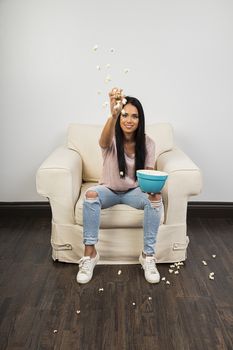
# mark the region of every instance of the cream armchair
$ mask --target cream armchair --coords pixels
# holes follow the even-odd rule
[[[83,254],[83,240],[82,233],[83,229],[82,206],[85,191],[89,187],[98,182],[101,173],[102,163],[101,153],[98,144],[102,126],[76,124],[71,124],[68,130],[67,145],[56,149],[43,163],[38,170],[36,180],[38,193],[49,199],[52,211],[52,230],[51,234],[52,254],[53,259],[65,262],[77,263]],[[156,168],[169,174],[168,179],[162,193],[164,205],[164,216],[159,229],[156,245],[156,262],[164,263],[186,260],[188,241],[186,222],[187,204],[189,197],[200,193],[202,185],[201,173],[198,167],[189,159],[187,155],[174,145],[173,130],[170,124],[163,123],[147,126],[146,132],[156,142]],[[100,264],[130,264],[138,263],[138,257],[143,245],[143,233],[142,229],[143,217],[143,211],[132,208],[126,205],[116,205],[110,208],[101,210],[101,222],[97,247],[101,257]]]

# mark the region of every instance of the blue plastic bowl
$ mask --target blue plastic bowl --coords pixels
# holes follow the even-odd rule
[[[138,170],[136,171],[138,183],[140,187],[143,192],[156,193],[160,192],[165,184],[166,180],[167,180],[168,174],[165,172],[158,171],[154,170]]]

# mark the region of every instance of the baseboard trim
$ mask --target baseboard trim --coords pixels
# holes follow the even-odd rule
[[[188,218],[197,217],[205,217],[209,218],[224,217],[228,217],[233,219],[233,202],[188,202],[188,206],[187,213]],[[37,215],[42,216],[46,216],[51,217],[52,215],[50,206],[49,202],[0,202],[0,216],[16,215],[20,215],[25,216],[25,215],[32,216]]]
[[[217,218],[232,218],[233,220],[233,202],[207,202],[202,201],[204,202],[188,202],[188,207],[187,214],[188,218],[195,217]]]
[[[51,217],[52,216],[51,209],[49,202],[0,202],[0,216],[16,215],[29,216],[47,216]]]

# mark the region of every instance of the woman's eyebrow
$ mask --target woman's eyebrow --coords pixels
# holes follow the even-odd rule
[[[137,116],[138,118],[138,114],[134,113],[133,112],[132,116]],[[128,113],[126,112],[124,112],[124,115],[128,115]]]

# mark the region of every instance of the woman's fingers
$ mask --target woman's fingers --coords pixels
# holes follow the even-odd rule
[[[115,95],[115,93],[119,90],[117,89],[119,88],[115,87],[109,92],[109,95],[113,95],[111,96]]]
[[[120,89],[116,87],[114,88],[109,92],[109,96],[115,96],[119,95],[122,96],[122,93],[123,89]]]

